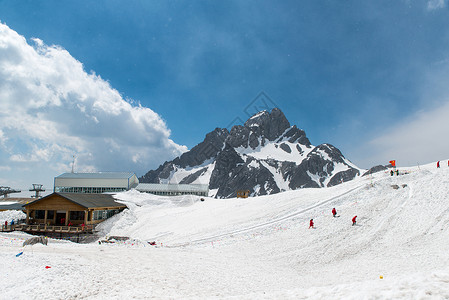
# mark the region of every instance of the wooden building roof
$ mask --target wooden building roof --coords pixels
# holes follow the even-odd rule
[[[98,194],[76,193],[62,193],[56,192],[26,204],[22,206],[26,207],[27,206],[57,195],[83,207],[88,209],[92,208],[107,207],[117,207],[122,208],[120,207],[126,208],[126,205],[116,202],[116,199],[110,194]]]

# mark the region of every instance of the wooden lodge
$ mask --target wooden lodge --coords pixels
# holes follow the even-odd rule
[[[49,195],[24,205],[24,209],[26,213],[26,225],[16,226],[15,230],[42,232],[92,232],[93,226],[114,215],[126,208],[125,204],[117,203],[111,194],[59,193],[55,192]]]

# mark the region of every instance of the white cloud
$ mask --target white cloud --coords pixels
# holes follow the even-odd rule
[[[82,64],[59,46],[48,46],[38,39],[33,39],[34,45],[29,45],[24,37],[14,31],[4,24],[0,24],[0,101],[1,105],[0,118],[0,164],[4,170],[15,169],[26,164],[33,165],[32,172],[36,176],[47,170],[51,170],[51,178],[61,172],[70,170],[73,153],[77,156],[76,171],[92,170],[109,171],[133,171],[140,175],[161,163],[186,151],[186,147],[178,145],[170,139],[170,131],[160,116],[150,109],[140,106],[133,106],[104,80],[95,74],[86,74]]]
[[[431,0],[427,2],[427,9],[430,10],[434,10],[444,8],[446,4],[445,5],[445,0]]]
[[[444,160],[449,159],[449,128],[448,124],[449,112],[449,101],[440,107],[426,111],[422,111],[395,127],[388,130],[365,145],[363,150],[364,162],[369,166],[376,164],[388,164],[389,160],[395,159],[400,166],[410,166],[429,163],[438,160]]]

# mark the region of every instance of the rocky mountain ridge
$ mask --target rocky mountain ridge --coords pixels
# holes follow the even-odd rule
[[[277,193],[283,191],[312,187],[316,188],[332,186],[352,179],[360,174],[360,169],[347,160],[337,148],[329,144],[322,144],[315,147],[311,144],[304,131],[289,123],[282,111],[276,108],[270,112],[262,111],[252,116],[242,125],[236,125],[229,131],[220,127],[207,134],[204,140],[189,151],[171,161],[165,163],[155,170],[150,171],[140,178],[140,182],[157,183],[181,183],[208,184],[211,192],[211,196],[222,198],[235,197],[238,190],[249,190],[252,196]]]

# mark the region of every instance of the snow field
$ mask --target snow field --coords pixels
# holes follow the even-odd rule
[[[38,245],[25,248],[23,256],[15,257],[22,249],[21,245],[28,236],[20,233],[0,234],[0,281],[1,299],[70,299],[116,299],[120,298],[153,299],[449,299],[449,245],[447,241],[449,220],[449,169],[435,169],[434,164],[411,169],[411,174],[392,177],[382,172],[330,188],[298,190],[267,196],[244,199],[207,199],[203,202],[194,196],[169,198],[142,194],[132,191],[117,195],[130,209],[102,223],[101,232],[105,235],[130,236],[133,240],[127,243],[107,244],[75,244],[70,242],[51,240],[48,246]],[[314,218],[316,229],[308,229],[309,218]],[[331,212],[333,206],[341,217],[333,218]],[[356,226],[351,226],[351,217],[358,215]],[[159,247],[150,246],[145,242],[155,240]]]

